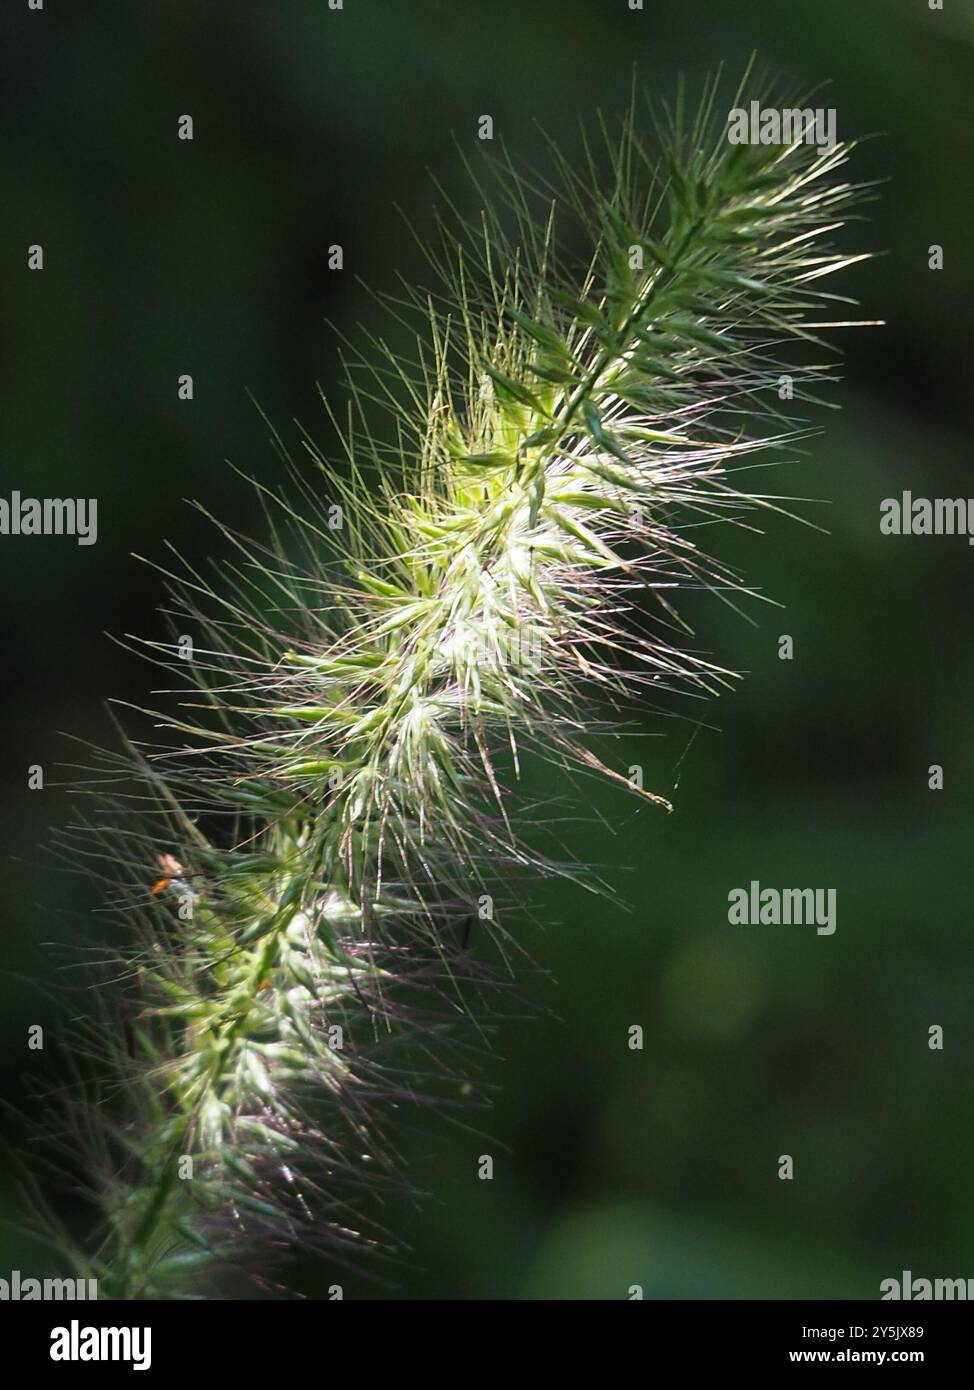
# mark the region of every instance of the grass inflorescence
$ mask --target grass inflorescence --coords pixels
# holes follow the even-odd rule
[[[262,486],[268,533],[259,545],[221,527],[228,558],[215,581],[181,560],[172,562],[172,644],[146,643],[183,695],[158,716],[164,739],[101,754],[76,852],[101,878],[122,939],[94,1094],[76,1108],[102,1224],[100,1244],[77,1259],[108,1295],[158,1297],[213,1290],[219,1267],[273,1269],[290,1247],[362,1248],[357,1186],[398,1180],[388,1122],[404,1105],[437,1095],[446,1026],[478,979],[466,945],[469,923],[513,875],[576,871],[533,856],[518,834],[517,777],[525,751],[613,778],[649,802],[667,802],[602,763],[587,741],[595,711],[651,688],[719,692],[731,675],[690,648],[672,602],[681,589],[705,587],[732,601],[742,582],[696,543],[707,527],[776,503],[740,485],[747,466],[796,437],[777,388],[786,375],[798,400],[827,369],[795,361],[839,315],[821,280],[851,261],[828,245],[858,193],[844,176],[849,146],[732,146],[717,115],[715,86],[691,121],[678,110],[661,124],[662,160],[647,151],[634,108],[614,133],[601,124],[576,161],[550,145],[548,172],[524,171],[503,154],[484,161],[481,215],[469,226],[451,210],[428,254],[431,288],[400,287],[385,304],[415,342],[408,360],[375,335],[347,353],[347,401],[329,410],[340,457],[331,462],[309,441],[282,494]]]

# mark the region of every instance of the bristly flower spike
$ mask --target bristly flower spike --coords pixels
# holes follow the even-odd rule
[[[713,694],[732,676],[688,647],[673,602],[681,589],[706,587],[733,603],[742,583],[698,544],[713,526],[777,504],[737,485],[757,455],[775,455],[800,428],[781,414],[776,385],[787,374],[800,400],[826,369],[795,364],[833,302],[820,280],[852,261],[826,244],[861,191],[843,177],[850,147],[730,145],[711,88],[696,122],[670,121],[661,165],[648,154],[634,113],[572,163],[551,145],[548,173],[526,173],[505,155],[486,164],[479,216],[468,226],[451,209],[427,253],[433,284],[379,297],[415,344],[408,358],[378,335],[346,347],[347,405],[328,409],[341,456],[330,463],[307,438],[301,466],[287,458],[288,495],[260,485],[269,535],[259,546],[221,527],[229,558],[213,582],[178,556],[167,572],[174,601],[171,644],[144,644],[184,693],[179,704],[157,714],[165,739],[101,754],[97,778],[79,789],[92,806],[71,851],[99,876],[121,927],[116,996],[101,1025],[116,1041],[99,1060],[100,1090],[81,1118],[103,1233],[83,1272],[115,1297],[193,1296],[246,1264],[268,1273],[296,1246],[347,1255],[384,1237],[361,1226],[361,1186],[400,1181],[390,1122],[402,1106],[439,1095],[453,1016],[480,984],[465,944],[470,920],[511,881],[582,870],[533,855],[518,833],[517,772],[526,753],[613,778],[652,803],[669,804],[602,763],[587,740],[595,718],[656,688]]]

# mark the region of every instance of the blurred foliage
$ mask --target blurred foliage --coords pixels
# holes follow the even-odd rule
[[[625,1],[348,0],[340,13],[318,0],[92,3],[5,10],[1,92],[5,215],[1,232],[4,491],[99,497],[99,544],[5,538],[0,549],[6,632],[4,792],[8,815],[2,1095],[17,1101],[31,1021],[57,1036],[59,1012],[42,991],[53,969],[43,944],[72,937],[64,911],[88,907],[84,889],[42,863],[49,825],[73,812],[63,792],[27,793],[24,765],[75,758],[62,734],[106,740],[105,696],[140,702],[154,674],[102,634],[159,633],[160,578],[129,552],[165,561],[165,537],[194,559],[208,555],[213,537],[181,498],[198,497],[230,523],[259,533],[258,504],[223,461],[270,480],[280,471],[247,390],[298,449],[292,416],[328,443],[316,386],[336,376],[339,336],[376,312],[363,286],[421,277],[421,254],[391,208],[401,204],[422,237],[436,199],[427,167],[462,201],[472,199],[458,159],[485,111],[512,146],[539,149],[535,121],[570,148],[580,116],[625,104],[632,65],[653,95],[671,95],[682,71],[691,91],[719,62],[736,75],[752,50],[803,91],[828,77],[841,133],[882,133],[861,149],[857,175],[890,180],[847,246],[884,252],[843,285],[888,327],[844,336],[842,376],[799,463],[773,475],[768,491],[827,500],[799,508],[830,534],[778,518],[760,534],[725,529],[713,539],[781,608],[753,602],[747,623],[707,596],[689,602],[701,645],[750,677],[718,706],[646,711],[647,740],[606,741],[606,757],[648,764],[647,786],[679,791],[669,819],[592,783],[560,830],[567,848],[599,868],[629,911],[551,886],[517,930],[536,965],[483,1068],[497,1103],[458,1126],[432,1115],[410,1116],[402,1149],[428,1200],[379,1213],[411,1249],[386,1286],[336,1270],[304,1269],[301,1284],[312,1297],[340,1277],[349,1296],[620,1297],[635,1283],[650,1297],[877,1297],[879,1281],[906,1268],[948,1278],[974,1274],[969,920],[972,648],[965,634],[970,550],[963,541],[880,537],[878,502],[907,488],[928,496],[967,496],[972,297],[969,92],[974,20],[962,3],[933,13],[922,0],[738,0],[628,6]],[[838,932],[828,939],[806,928],[728,927],[726,891],[748,881],[838,888]],[[35,1268],[40,1257],[15,1231],[0,1234],[0,1269]],[[44,274],[25,271],[26,246],[44,244]],[[538,799],[572,793],[532,771]],[[195,142],[176,141],[177,115],[194,115]],[[476,1180],[479,1153],[495,1154],[495,1181]],[[344,244],[345,273],[327,270],[327,246]],[[945,765],[945,791],[927,791],[927,766]],[[177,401],[176,377],[194,375],[196,400]],[[929,244],[945,246],[946,270],[927,270]],[[777,660],[781,632],[795,637],[795,661]],[[795,1156],[795,1181],[776,1178],[781,1153]],[[926,1047],[932,1023],[946,1030],[942,1054]],[[644,1027],[644,1051],[628,1050],[627,1029]]]

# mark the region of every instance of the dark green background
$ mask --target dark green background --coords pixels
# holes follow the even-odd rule
[[[223,459],[272,482],[281,473],[246,391],[293,440],[292,416],[329,443],[316,389],[336,376],[336,333],[376,314],[356,276],[381,289],[421,264],[391,205],[428,231],[434,198],[426,168],[468,198],[451,135],[472,148],[482,112],[514,150],[536,150],[535,120],[571,147],[579,117],[625,105],[632,63],[653,95],[670,95],[681,71],[693,91],[720,60],[736,75],[752,51],[803,89],[829,77],[841,135],[883,132],[857,155],[858,176],[889,179],[868,223],[845,230],[843,246],[885,253],[843,281],[888,328],[845,335],[844,378],[801,467],[784,470],[777,490],[829,501],[806,509],[830,534],[776,520],[762,537],[713,536],[783,608],[752,604],[753,628],[716,603],[693,605],[702,645],[750,675],[688,750],[689,723],[647,719],[648,784],[668,792],[684,752],[676,813],[668,818],[598,787],[570,839],[633,907],[628,915],[558,887],[547,889],[524,942],[546,977],[523,984],[535,1016],[502,1025],[486,1076],[501,1088],[484,1137],[416,1116],[405,1144],[411,1175],[432,1198],[382,1213],[413,1251],[387,1291],[403,1297],[622,1297],[637,1282],[649,1297],[878,1297],[880,1280],[907,1268],[927,1277],[974,1277],[972,967],[970,548],[963,538],[881,538],[878,502],[906,488],[926,496],[969,496],[972,290],[971,89],[974,76],[974,11],[960,0],[931,13],[925,0],[648,0],[637,14],[622,0],[348,0],[339,14],[320,0],[88,3],[5,1],[2,65],[2,493],[99,497],[99,544],[86,550],[65,539],[0,539],[4,623],[5,975],[0,983],[3,1095],[18,1099],[29,1022],[59,1030],[58,1014],[22,978],[50,974],[38,946],[71,934],[58,915],[84,892],[38,865],[51,826],[71,813],[60,792],[27,793],[25,765],[68,755],[58,731],[105,740],[104,697],[142,700],[153,674],[102,634],[156,633],[160,579],[129,552],[162,559],[164,537],[198,560],[213,538],[181,499],[195,496],[228,521],[259,531],[256,502]],[[838,889],[838,931],[727,925],[727,890],[748,881]],[[14,1232],[0,1235],[0,1271],[45,1272],[44,1258]],[[26,246],[44,244],[44,273],[27,273]],[[194,374],[196,401],[176,401],[179,373]],[[495,1154],[495,1181],[476,1180],[479,1153]],[[337,1275],[321,1268],[303,1274],[312,1295]],[[345,246],[345,273],[327,270],[326,247]],[[195,116],[194,143],[175,139],[181,112]],[[342,1276],[348,1297],[376,1292],[358,1275]],[[778,634],[795,637],[795,661],[777,660]],[[929,244],[945,246],[945,271],[927,270]],[[945,766],[945,790],[927,790],[929,764]],[[776,1178],[782,1153],[794,1155],[795,1181]],[[632,1023],[646,1030],[642,1053],[625,1046]],[[944,1051],[927,1049],[929,1025],[944,1026]]]

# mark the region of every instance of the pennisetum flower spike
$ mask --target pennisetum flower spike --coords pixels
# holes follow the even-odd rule
[[[525,173],[504,156],[489,163],[481,217],[467,227],[451,212],[428,256],[434,287],[389,295],[387,310],[414,329],[411,361],[375,337],[348,351],[346,408],[329,411],[342,457],[330,464],[309,441],[286,497],[262,486],[269,535],[259,546],[221,527],[230,558],[213,582],[183,560],[167,571],[175,603],[171,644],[145,644],[185,693],[160,717],[166,740],[100,753],[98,774],[79,789],[90,808],[71,850],[100,877],[122,930],[110,1007],[89,1033],[100,1040],[95,1092],[73,1107],[102,1221],[99,1243],[75,1259],[110,1297],[192,1296],[219,1288],[220,1270],[275,1267],[291,1246],[354,1249],[368,1243],[356,1200],[359,1185],[397,1180],[387,1122],[404,1102],[435,1094],[444,1063],[444,1025],[478,983],[465,943],[469,920],[512,874],[579,873],[531,854],[518,835],[517,778],[524,750],[630,784],[587,745],[594,712],[652,686],[713,693],[731,676],[682,644],[672,598],[683,586],[733,594],[740,582],[695,543],[703,527],[775,502],[738,487],[738,469],[795,437],[796,424],[779,414],[778,380],[787,373],[798,397],[825,369],[794,362],[833,311],[819,281],[851,262],[826,244],[860,191],[844,179],[848,145],[732,145],[718,119],[714,84],[691,122],[678,111],[664,123],[662,174],[644,144],[634,110],[574,164],[551,145],[548,173]]]

